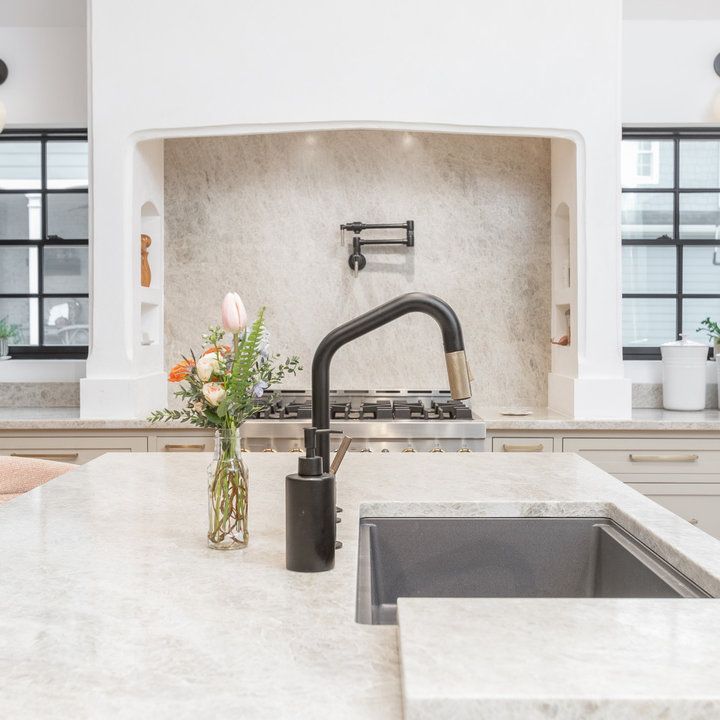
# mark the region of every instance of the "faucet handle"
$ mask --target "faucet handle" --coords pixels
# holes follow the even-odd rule
[[[342,433],[342,438],[336,454],[330,466],[330,472],[336,475],[338,471],[346,453],[353,439]]]

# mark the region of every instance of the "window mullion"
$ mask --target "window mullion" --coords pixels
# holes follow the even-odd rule
[[[683,248],[680,236],[679,204],[680,200],[679,186],[680,184],[680,169],[679,165],[680,151],[680,138],[679,133],[674,133],[674,198],[673,221],[673,233],[676,243],[676,339],[680,339],[683,329],[683,302],[682,298],[683,286]]]
[[[41,146],[41,213],[42,241],[38,249],[38,290],[39,294],[37,311],[37,315],[39,338],[38,346],[42,349],[45,345],[43,316],[44,308],[44,244],[47,237],[47,137],[44,133],[40,138]]]

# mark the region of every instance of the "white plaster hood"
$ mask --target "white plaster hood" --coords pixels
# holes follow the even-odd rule
[[[372,127],[423,131],[537,135],[561,139],[553,149],[553,182],[569,207],[577,238],[574,346],[571,356],[555,362],[550,378],[549,405],[577,417],[630,417],[630,383],[623,378],[619,330],[619,235],[617,199],[621,1],[587,5],[568,0],[468,3],[462,0],[384,3],[380,0],[299,4],[286,0],[264,5],[217,0],[211,13],[203,4],[150,0],[138,5],[90,1],[93,205],[93,336],[87,376],[81,387],[83,416],[139,416],[166,400],[162,353],[138,346],[142,323],[139,292],[129,292],[137,271],[136,242],[142,227],[141,207],[150,201],[162,219],[162,137]]]

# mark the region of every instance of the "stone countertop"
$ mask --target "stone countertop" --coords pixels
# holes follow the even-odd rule
[[[494,720],[579,720],[626,720],[660,718],[667,720],[717,718],[720,696],[717,680],[720,663],[720,646],[706,640],[720,633],[718,599],[675,600],[611,599],[488,598],[440,599],[400,598],[398,605],[404,712],[406,720],[437,720],[441,718],[488,718]]]
[[[107,454],[0,507],[0,546],[3,550],[0,602],[0,717],[44,718],[180,718],[217,717],[316,719],[322,717],[397,719],[402,715],[400,668],[396,627],[360,625],[354,622],[358,526],[360,516],[607,516],[616,520],[712,595],[720,597],[720,542],[575,455],[427,454],[348,455],[338,478],[338,503],[345,509],[337,533],[343,543],[333,571],[319,574],[292,574],[284,568],[284,476],[295,469],[294,455],[250,455],[250,547],[229,554],[205,548],[207,454],[150,454]],[[672,600],[647,601],[641,622],[651,622]],[[615,648],[612,662],[628,661],[621,648]],[[720,603],[711,602],[713,618],[720,618]],[[564,627],[557,627],[572,644],[574,635]],[[708,717],[719,712],[712,698]],[[522,673],[523,658],[516,657],[517,672]]]
[[[541,407],[517,408],[485,407],[474,407],[476,416],[486,422],[487,430],[491,432],[535,431],[539,432],[586,431],[688,431],[708,432],[720,431],[720,411],[715,409],[695,412],[681,412],[658,409],[635,409],[631,419],[606,420],[574,419]],[[0,408],[0,431],[26,430],[77,431],[109,430],[156,431],[180,430],[194,432],[205,432],[183,422],[153,424],[144,419],[102,419],[80,418],[79,408]],[[518,409],[532,413],[528,415],[504,415],[508,411],[517,411]],[[263,424],[273,421],[256,421]]]

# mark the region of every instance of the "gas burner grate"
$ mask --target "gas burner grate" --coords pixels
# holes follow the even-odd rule
[[[310,401],[306,401],[295,401],[291,402],[284,408],[283,417],[289,419],[310,419],[312,414],[312,407]]]
[[[331,419],[349,419],[352,408],[350,402],[333,402],[330,407],[330,415]]]

